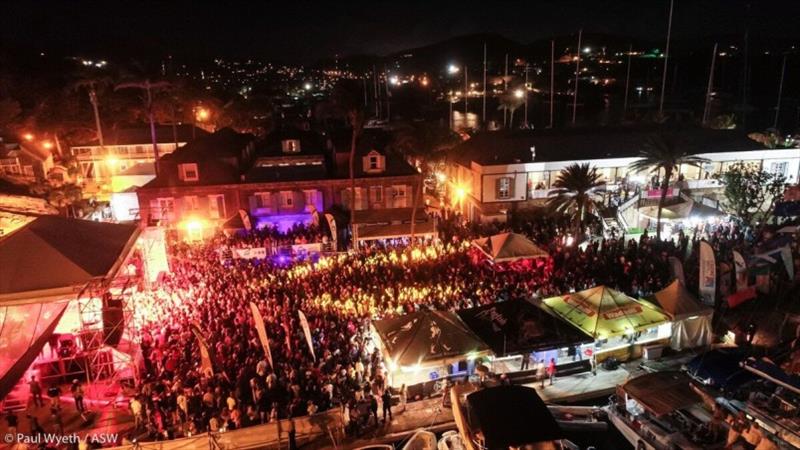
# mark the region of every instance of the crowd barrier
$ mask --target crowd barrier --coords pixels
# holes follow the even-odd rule
[[[113,450],[178,450],[201,449],[218,450],[249,449],[288,448],[289,433],[294,425],[295,438],[298,445],[318,438],[323,439],[330,443],[334,440],[338,443],[343,436],[343,423],[342,414],[339,408],[310,416],[306,416],[224,432],[204,433],[192,437],[156,442],[140,442],[130,445],[114,447]]]

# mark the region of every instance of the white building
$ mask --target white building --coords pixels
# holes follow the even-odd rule
[[[452,202],[470,220],[505,220],[509,212],[518,207],[543,203],[549,196],[551,189],[561,170],[574,163],[588,163],[595,167],[607,182],[608,189],[613,190],[622,182],[647,184],[652,174],[632,172],[629,168],[644,148],[648,139],[660,135],[673,142],[683,152],[705,158],[710,161],[703,167],[684,166],[679,169],[683,179],[680,186],[684,189],[709,191],[721,187],[714,177],[736,162],[753,162],[770,171],[783,173],[789,183],[797,183],[800,169],[800,148],[769,149],[736,130],[714,130],[692,127],[688,128],[605,128],[562,130],[488,132],[480,134],[453,149],[448,167],[448,181]]]

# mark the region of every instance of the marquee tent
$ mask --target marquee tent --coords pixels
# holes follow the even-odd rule
[[[623,293],[604,286],[598,286],[593,288],[571,294],[545,299],[543,303],[555,313],[597,339],[604,339],[654,327],[669,322],[669,317],[664,313],[654,306],[628,296]]]
[[[511,300],[459,311],[457,313],[472,331],[490,346],[495,355],[500,356],[563,348],[592,342],[592,337],[540,308],[524,300]]]
[[[472,244],[482,251],[486,256],[494,262],[508,262],[522,259],[545,258],[550,257],[546,252],[524,236],[516,233],[503,233],[488,237],[480,238],[472,241]]]
[[[672,348],[677,350],[710,345],[713,339],[711,323],[714,309],[700,304],[679,280],[674,280],[671,284],[647,299],[662,309],[672,320],[672,335],[670,344]]]
[[[52,216],[41,216],[23,227],[0,239],[0,399],[7,395],[34,360],[58,325],[70,302],[78,298],[86,285],[91,282],[109,280],[117,273],[136,241],[139,229],[135,226],[103,223]]]

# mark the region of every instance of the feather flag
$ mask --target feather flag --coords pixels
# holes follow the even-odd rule
[[[301,326],[302,326],[309,348],[314,361],[316,361],[316,358],[314,350],[312,338],[309,326],[307,319],[305,315],[302,311],[298,311]]]
[[[699,276],[699,292],[703,303],[712,307],[715,303],[716,285],[717,279],[716,264],[714,251],[710,244],[705,241],[701,241],[699,257],[700,261]]]
[[[256,304],[250,301],[250,306],[258,336],[263,348],[266,357],[271,369],[274,370],[273,361],[269,344],[269,340],[266,331],[263,318]]]
[[[199,325],[195,320],[192,324],[191,329],[198,341],[201,357],[201,368],[203,374],[209,377],[214,374],[210,349],[207,342],[202,333]]]

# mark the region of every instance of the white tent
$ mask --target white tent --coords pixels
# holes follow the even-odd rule
[[[677,350],[710,345],[713,339],[711,322],[713,314],[713,309],[699,303],[680,281],[676,280],[660,291],[656,292],[649,300],[661,307],[661,309],[671,317],[673,323],[672,328],[671,347]]]
[[[524,236],[516,233],[503,233],[488,237],[480,238],[472,241],[472,244],[479,249],[493,262],[509,262],[524,259],[546,258],[550,256],[546,252]]]

